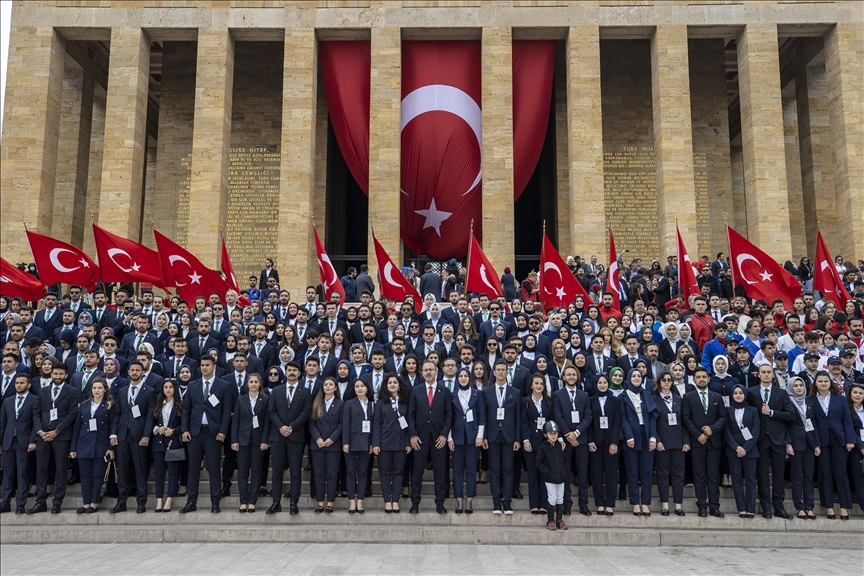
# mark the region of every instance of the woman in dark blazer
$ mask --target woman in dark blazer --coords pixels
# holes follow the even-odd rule
[[[752,519],[755,515],[756,503],[756,475],[759,452],[757,446],[760,430],[760,417],[756,408],[748,405],[746,391],[742,385],[736,384],[732,390],[727,422],[724,434],[726,445],[726,452],[732,478],[732,486],[740,518]]]
[[[618,480],[619,448],[619,438],[621,430],[621,414],[618,399],[609,391],[609,382],[606,376],[600,375],[595,382],[596,393],[591,399],[592,423],[588,440],[589,456],[589,464],[597,514],[610,516],[614,515],[615,500]]]
[[[102,501],[100,491],[107,465],[106,456],[113,460],[115,454],[110,445],[110,436],[115,433],[117,424],[113,407],[113,398],[103,377],[95,377],[91,384],[88,400],[80,404],[74,423],[70,451],[71,458],[78,458],[79,465],[83,506],[77,509],[78,514],[95,513]],[[66,472],[58,470],[58,475]]]
[[[814,398],[807,396],[806,384],[802,378],[795,376],[788,381],[786,389],[793,404],[796,408],[799,418],[789,422],[788,430],[791,441],[787,446],[787,453],[789,457],[793,502],[799,518],[816,520],[813,510],[815,501],[814,488],[814,474],[816,457],[821,453],[821,441],[814,425],[813,404]]]
[[[841,519],[848,519],[848,511],[852,506],[851,492],[847,472],[849,453],[857,445],[851,415],[847,401],[840,395],[840,391],[830,378],[828,372],[820,370],[815,376],[815,380],[811,387],[811,393],[814,397],[813,408],[814,424],[821,442],[821,453],[817,459],[819,464],[819,486],[821,506],[825,508],[828,519],[835,519],[834,502],[834,488],[838,495]]]
[[[342,445],[343,451],[346,455],[346,466],[347,486],[349,502],[349,514],[358,513],[364,513],[363,506],[363,501],[368,481],[368,468],[370,460],[368,455],[372,453],[372,426],[374,418],[374,407],[371,390],[365,381],[358,379],[354,382],[353,388],[356,396],[344,403],[342,419]]]
[[[310,444],[310,454],[315,485],[315,492],[318,497],[318,502],[315,513],[332,513],[336,492],[340,460],[340,440],[342,433],[342,413],[343,403],[339,396],[336,378],[326,377],[313,402],[309,422]],[[326,494],[326,508],[323,498]]]
[[[639,370],[631,368],[625,392],[619,396],[622,428],[625,443],[622,448],[626,468],[630,501],[635,516],[650,516],[651,491],[653,472],[654,453],[657,437],[657,418],[659,411],[650,392],[642,388],[643,378]]]
[[[269,397],[263,392],[261,375],[251,373],[247,379],[246,387],[248,392],[237,399],[231,425],[232,450],[237,451],[238,481],[240,502],[239,513],[254,513],[262,478],[266,478],[266,472],[262,472],[262,464],[264,453],[268,448],[268,440],[270,433],[270,419],[268,415]]]
[[[173,498],[177,496],[179,487],[180,469],[180,461],[165,461],[165,453],[168,448],[176,449],[183,447],[180,432],[183,403],[175,380],[169,379],[163,382],[162,388],[158,395],[153,412],[154,425],[152,438],[150,443],[155,469],[155,495],[157,499],[155,512],[168,512],[172,509]],[[166,470],[168,474],[168,487],[167,498],[163,501]]]
[[[378,458],[379,475],[386,513],[399,513],[400,491],[403,485],[403,474],[407,456],[411,450],[407,419],[410,390],[401,379],[392,373],[386,375],[384,385],[380,387],[373,420],[372,433],[373,452]]]
[[[545,422],[552,420],[553,416],[552,402],[548,393],[546,378],[543,374],[535,373],[531,379],[528,396],[523,398],[521,410],[521,433],[523,441],[523,455],[526,463],[528,479],[529,505],[532,514],[538,515],[547,513],[547,497],[545,484],[538,471],[536,465],[537,451],[544,440],[543,429]],[[454,426],[456,419],[454,414]]]
[[[668,501],[670,481],[672,487],[675,515],[685,516],[682,506],[685,477],[685,454],[690,448],[690,437],[683,423],[682,412],[683,401],[681,396],[673,393],[672,388],[673,378],[669,372],[663,371],[658,376],[653,389],[655,402],[659,410],[657,422],[657,443],[655,455],[655,463],[658,481],[658,493],[661,503],[661,515],[666,516],[670,514]]]
[[[471,385],[472,376],[469,370],[463,367],[459,369],[456,375],[458,386],[452,391],[453,411],[453,422],[447,445],[453,454],[453,480],[454,496],[457,502],[456,514],[473,513],[473,500],[476,496],[476,477],[482,437],[478,439],[479,423],[485,421],[485,408],[477,388]],[[468,491],[463,503],[463,480]]]
[[[850,454],[850,467],[852,474],[852,481],[858,498],[859,508],[864,509],[864,469],[862,469],[862,461],[864,461],[864,383],[855,382],[847,386],[847,399],[849,404],[855,439],[855,447]]]

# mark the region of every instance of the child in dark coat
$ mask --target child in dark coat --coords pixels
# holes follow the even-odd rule
[[[546,486],[549,506],[547,512],[547,527],[550,531],[559,530],[567,530],[567,524],[562,520],[564,488],[569,475],[571,454],[564,443],[559,441],[559,430],[557,424],[553,421],[547,421],[544,426],[544,435],[547,441],[542,443],[538,450],[536,461],[536,467],[541,474]]]

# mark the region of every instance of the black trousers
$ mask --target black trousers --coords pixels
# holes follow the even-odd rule
[[[261,479],[266,477],[266,472],[262,477],[261,470],[261,462],[263,459],[264,452],[260,450],[260,444],[256,445],[251,442],[248,446],[240,446],[239,450],[236,454],[236,458],[238,465],[238,470],[237,479],[239,492],[240,504],[255,505],[257,502],[258,495],[261,485]]]
[[[316,497],[318,501],[334,502],[335,497],[339,472],[340,458],[341,450],[317,450],[310,447],[309,454],[313,463],[312,469],[313,471]],[[361,499],[364,494],[360,494]]]
[[[232,427],[229,419],[229,424],[225,439],[223,442],[223,447],[224,457],[222,462],[221,481],[223,486],[227,486],[231,483],[237,463],[237,453],[231,447],[232,440],[231,437],[231,431]]]
[[[722,457],[722,449],[708,448],[695,442],[691,447],[695,490],[697,505],[700,510],[708,508],[712,510],[719,510],[720,461]]]
[[[168,477],[168,483],[167,498],[174,498],[177,494],[179,489],[180,461],[165,461],[165,451],[152,451],[155,470],[155,498],[162,499],[165,495],[165,485],[166,473]]]
[[[511,503],[514,484],[514,466],[515,454],[512,443],[507,443],[504,439],[500,433],[495,442],[488,445],[488,450],[490,461],[490,485],[494,506],[499,506]]]
[[[79,458],[79,468],[81,487],[82,501],[84,505],[91,504],[99,504],[103,501],[100,493],[107,464],[103,458],[89,459],[91,458]]]
[[[53,501],[53,505],[62,505],[67,489],[67,478],[66,471],[68,466],[71,441],[56,440],[46,442],[37,437],[36,445],[37,471],[36,477],[37,489],[36,503],[47,503],[47,489],[49,466],[53,462],[55,466],[55,479]]]
[[[792,496],[794,505],[796,510],[813,510],[815,502],[814,475],[816,458],[813,449],[808,446],[803,451],[795,451],[794,455],[789,457],[790,467],[790,477],[792,488]]]
[[[860,450],[854,449],[850,452],[849,461],[851,472],[851,480],[857,495],[859,508],[864,512],[864,472],[862,472],[861,462],[864,458]]]
[[[403,472],[407,458],[405,450],[386,451],[382,450],[378,456],[378,465],[382,494],[385,502],[398,503],[403,485]]]
[[[16,440],[13,440],[9,450],[3,451],[2,460],[4,471],[2,487],[2,498],[0,498],[0,502],[4,505],[10,504],[12,494],[17,488],[16,499],[16,506],[25,506],[27,500],[29,488],[28,454],[26,450],[21,448]]]
[[[609,455],[609,445],[597,444],[595,452],[589,452],[589,460],[595,505],[599,507],[614,508],[616,503],[619,463],[620,453]]]
[[[350,451],[346,456],[346,468],[347,488],[348,498],[352,500],[356,499],[363,500],[369,480],[369,456],[368,451]]]
[[[578,487],[578,503],[580,507],[584,507],[588,505],[589,469],[589,452],[587,444],[583,442],[574,448],[568,444],[567,446],[571,451],[571,468],[575,471]],[[573,505],[572,494],[571,483],[569,480],[565,482],[564,497],[564,505],[566,509]]]
[[[818,458],[819,468],[819,482],[820,502],[823,508],[834,508],[834,489],[836,489],[840,507],[848,510],[852,508],[852,501],[847,472],[847,464],[849,457],[849,453],[843,443],[838,442],[833,433],[829,432],[829,442],[823,442],[821,453]]]
[[[654,450],[655,467],[657,474],[658,493],[660,501],[664,503],[669,502],[669,488],[671,483],[674,504],[681,504],[683,500],[683,495],[685,472],[685,453],[680,449],[668,449],[661,451]]]
[[[290,470],[290,504],[297,505],[301,491],[302,473],[301,467],[304,442],[278,441],[271,443],[272,472],[271,491],[274,504],[280,504],[283,492],[283,475],[286,465]]]
[[[756,458],[740,458],[736,456],[729,456],[728,461],[737,511],[755,514],[756,490],[756,473],[757,465]]]
[[[764,434],[759,437],[758,446],[759,455],[757,467],[757,480],[760,503],[763,511],[771,511],[772,507],[776,510],[782,509],[785,497],[784,471],[786,454],[784,445],[773,444],[769,436]],[[772,477],[768,477],[770,472]]]
[[[446,491],[446,482],[447,476],[445,466],[445,452],[449,449],[446,444],[440,450],[434,446],[435,438],[430,435],[422,440],[419,450],[413,452],[413,467],[411,483],[411,498],[412,504],[419,504],[421,500],[423,476],[427,460],[431,458],[434,480],[436,506],[444,503]],[[349,470],[349,486],[350,484],[350,468]]]
[[[546,491],[546,487],[541,474],[536,468],[537,448],[532,446],[534,451],[531,452],[523,451],[524,458],[527,465],[528,493],[529,506],[531,509],[542,508],[546,508],[547,502]]]
[[[200,433],[193,436],[187,445],[188,475],[187,492],[188,496],[187,503],[197,504],[199,494],[200,472],[202,460],[206,455],[206,460],[209,479],[211,504],[219,503],[221,487],[220,476],[220,463],[222,448],[222,443],[216,440],[217,430],[202,426]]]
[[[117,504],[124,504],[127,499],[127,490],[129,483],[130,475],[134,475],[136,487],[136,500],[139,505],[144,505],[147,501],[148,457],[148,447],[139,446],[138,440],[133,437],[131,433],[127,433],[126,438],[115,446],[118,470],[118,485],[119,495],[117,499]]]

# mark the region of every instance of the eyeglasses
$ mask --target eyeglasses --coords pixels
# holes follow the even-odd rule
[[[660,380],[663,382],[671,382],[672,380],[672,378],[670,377],[665,377]]]
[[[495,343],[489,343],[488,342],[487,347],[497,347],[497,344]]]

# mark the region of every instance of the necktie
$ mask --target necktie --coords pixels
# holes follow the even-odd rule
[[[571,401],[571,405],[574,405],[575,407],[575,390],[571,390],[570,393]]]
[[[670,395],[668,396],[663,396],[664,401],[665,401],[671,411],[672,407],[672,396]]]
[[[256,344],[256,356],[258,356],[260,357],[262,346],[263,345],[259,342],[257,343]]]
[[[433,388],[430,384],[427,388],[427,398],[429,406],[431,407],[433,400]]]
[[[302,342],[303,334],[305,328],[301,326],[298,326],[298,340],[299,338]]]
[[[51,309],[46,309],[45,316],[45,320],[46,322],[51,319],[50,318],[52,314],[53,310]]]
[[[217,319],[214,323],[214,330],[217,332],[219,332],[220,328],[220,321],[218,320]]]
[[[85,389],[90,376],[91,372],[92,371],[88,370],[84,372],[84,375],[82,379],[82,391]]]
[[[72,308],[77,314],[78,304],[77,302],[73,302],[72,304]]]
[[[369,358],[371,353],[371,344],[367,342],[366,347],[367,358]]]
[[[602,370],[602,361],[600,356],[595,356],[595,360],[596,368],[598,374],[603,371]]]
[[[54,405],[58,396],[60,391],[60,387],[55,385],[52,391],[52,405]]]
[[[503,401],[505,387],[503,386],[498,386],[498,393],[499,403]]]
[[[446,381],[448,389],[449,390],[452,392],[453,388],[452,381],[452,379],[447,379]]]
[[[766,388],[764,390],[764,403],[766,403],[767,405],[769,398],[769,390],[770,389]]]
[[[6,390],[7,390],[11,380],[11,376],[7,375],[4,380],[4,382],[2,390],[2,395],[5,396]]]
[[[706,395],[705,391],[700,391],[702,404],[703,408],[704,411],[707,412],[707,402]]]
[[[140,347],[144,337],[143,335],[139,334],[139,335],[136,340],[135,351],[136,353]],[[203,345],[203,340],[202,342],[202,347]]]
[[[323,368],[327,363],[327,354],[325,354],[321,356],[320,361],[320,366]]]
[[[130,404],[134,404],[137,395],[138,387],[136,386],[130,386]]]
[[[513,369],[512,367],[508,367],[508,383],[512,383],[513,377]]]
[[[400,359],[402,358],[395,358],[395,363],[396,371],[398,372],[400,369],[402,360]]]
[[[205,379],[204,385],[205,384],[204,394],[204,398],[205,402],[209,397],[210,393],[210,382],[206,380]]]
[[[293,400],[295,385],[290,385],[292,386],[289,386],[288,396],[289,406]]]
[[[177,358],[175,362],[175,376],[179,374],[179,371],[182,365],[182,360],[181,358]]]
[[[329,324],[330,328],[330,333],[332,334],[334,330],[334,322],[331,320]]]
[[[313,380],[309,379],[307,379],[307,389],[311,391],[313,388],[314,384]]]
[[[17,418],[18,413],[22,404],[24,400],[24,396],[17,396],[16,409],[16,418]]]
[[[242,389],[243,381],[243,375],[241,374],[237,374],[237,384],[238,390]]]
[[[81,354],[78,355],[77,366],[77,370],[75,371],[81,371],[83,364],[84,356]]]
[[[376,374],[375,377],[374,391],[375,391],[376,395],[380,387],[381,374]]]
[[[281,315],[283,319],[286,317],[287,317],[287,309],[283,307],[282,309],[281,307]]]

